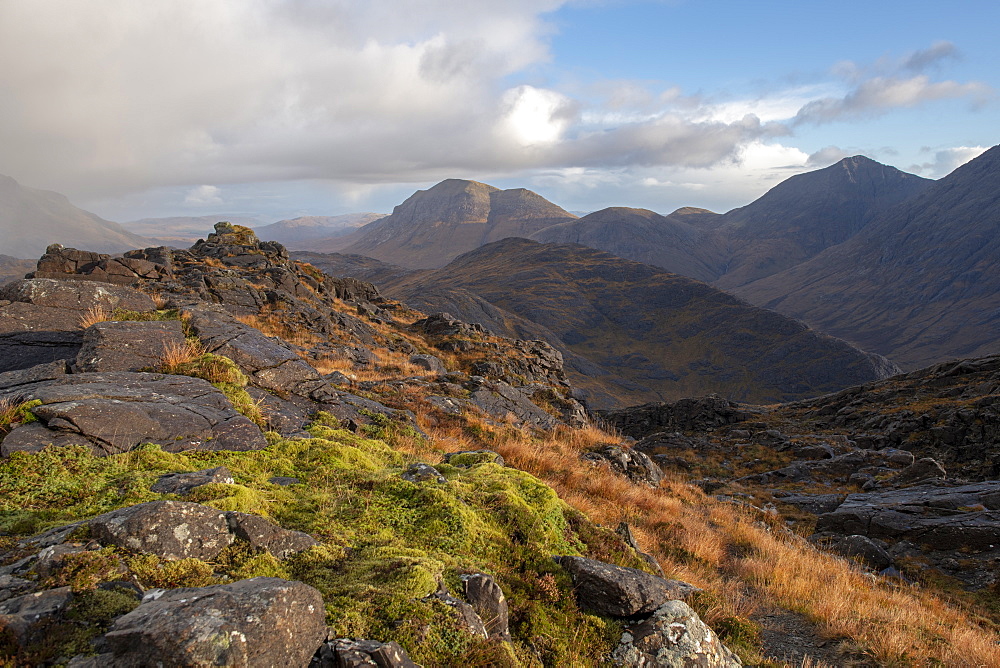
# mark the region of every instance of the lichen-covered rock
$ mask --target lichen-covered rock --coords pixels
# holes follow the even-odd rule
[[[167,559],[193,558],[210,561],[235,540],[224,512],[195,503],[177,501],[153,501],[112,511],[98,516],[88,521],[92,536],[104,545],[112,545],[138,552],[149,553]]]
[[[325,643],[319,648],[310,664],[310,668],[421,668],[411,660],[404,649],[395,642],[384,643],[372,640],[362,639],[339,638]]]
[[[230,511],[225,513],[231,531],[235,538],[247,542],[252,549],[268,552],[280,559],[305,551],[320,544],[317,540],[302,532],[285,529],[260,516],[244,513]]]
[[[109,310],[117,309],[144,312],[156,310],[156,306],[151,297],[135,289],[124,286],[107,285],[97,282],[72,280],[68,281],[39,278],[15,281],[0,287],[0,299],[68,310],[83,311],[96,307],[103,307]]]
[[[146,322],[110,321],[93,324],[84,331],[82,346],[76,358],[76,368],[82,372],[137,371],[158,366],[167,351],[183,346],[185,338],[180,321]]]
[[[433,374],[447,374],[447,369],[444,364],[439,358],[432,355],[424,354],[416,354],[409,357],[409,362]]]
[[[306,667],[326,636],[325,611],[321,594],[315,589],[303,583],[275,578],[255,578],[230,584],[198,588],[181,588],[166,592],[158,598],[143,603],[131,612],[117,619],[104,638],[114,666],[161,666],[165,668],[227,666],[254,668],[261,666]]]
[[[668,601],[685,598],[700,590],[692,585],[676,580],[670,580],[635,569],[618,566],[583,557],[563,556],[557,558],[558,563],[572,575],[577,601],[581,607],[603,615],[626,618],[648,615]]]
[[[649,618],[628,628],[612,655],[612,660],[616,665],[633,667],[694,668],[737,668],[743,665],[739,658],[728,649],[690,607],[680,600],[671,600],[656,609]]]
[[[431,482],[439,484],[443,484],[447,482],[446,478],[434,467],[424,463],[413,463],[401,474],[401,478],[410,482],[418,483]]]
[[[587,452],[580,456],[582,460],[597,464],[607,464],[615,472],[625,476],[634,483],[656,487],[664,476],[663,472],[657,464],[646,454],[637,450],[613,444],[604,444],[595,450]]]

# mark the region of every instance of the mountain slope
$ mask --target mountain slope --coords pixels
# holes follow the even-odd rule
[[[531,191],[524,189],[501,190],[478,182],[455,179],[448,179],[425,191],[418,191],[394,209],[391,215],[362,228],[359,240],[342,250],[347,253],[360,254],[409,268],[434,268],[442,266],[458,255],[495,240],[513,236],[527,236],[545,227],[574,219],[574,216]]]
[[[216,222],[227,221],[232,223],[252,227],[263,223],[261,218],[230,214],[212,214],[203,216],[179,216],[146,218],[122,223],[122,227],[131,232],[160,242],[166,245],[177,246],[187,246],[204,237],[206,233]]]
[[[1000,147],[994,147],[902,204],[883,213],[852,238],[791,269],[735,290],[750,301],[802,319],[818,328],[851,341],[864,348],[887,355],[905,367],[914,368],[950,357],[983,355],[1000,349],[1000,271],[996,271],[1000,248]]]
[[[730,249],[729,265],[725,273],[715,283],[724,289],[736,287],[786,269],[810,258],[829,247],[843,242],[859,232],[875,217],[889,208],[925,190],[933,182],[860,156],[853,156],[823,169],[794,176],[784,181],[750,204],[729,212],[719,219],[718,231]]]
[[[668,268],[673,272],[705,281],[711,281],[719,275],[724,261],[724,255],[706,230],[689,223],[692,218],[710,218],[718,215],[704,210],[680,210],[668,216],[663,216],[649,210],[620,207],[611,207],[587,215],[579,219],[551,226],[534,233],[530,238],[545,243],[575,243],[606,251],[627,259]]]
[[[17,257],[29,258],[40,256],[48,245],[55,243],[103,252],[117,252],[150,245],[149,239],[130,233],[119,225],[76,207],[64,196],[55,192],[23,187],[10,177],[0,175],[0,253]]]
[[[404,299],[432,290],[465,289],[482,297],[494,305],[541,325],[555,334],[569,350],[626,379],[655,391],[663,400],[716,392],[738,400],[767,402],[808,397],[885,376],[896,370],[892,365],[776,313],[751,306],[708,285],[581,246],[551,245],[513,238],[490,244],[465,254],[439,270],[413,274],[385,287],[388,293]]]

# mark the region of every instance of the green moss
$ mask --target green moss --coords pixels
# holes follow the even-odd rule
[[[447,467],[447,484],[414,484],[399,477],[411,460],[381,441],[340,429],[335,421],[321,417],[308,428],[311,439],[277,439],[264,450],[248,452],[196,451],[170,454],[152,445],[124,454],[99,459],[84,448],[53,448],[0,461],[0,530],[34,531],[165,496],[149,492],[149,486],[163,473],[227,466],[238,484],[210,484],[194,489],[189,498],[218,508],[261,514],[284,527],[311,533],[324,544],[283,562],[239,544],[228,549],[212,564],[191,559],[169,562],[145,554],[120,557],[143,587],[199,586],[261,575],[298,578],[323,592],[329,621],[340,634],[400,641],[415,660],[426,665],[456,665],[473,656],[480,665],[596,665],[616,641],[620,626],[577,610],[569,577],[550,557],[555,554],[585,554],[641,567],[612,532],[595,527],[567,507],[552,489],[527,473],[485,462],[469,468]],[[485,572],[495,577],[507,596],[515,640],[508,646],[475,638],[458,626],[452,609],[426,597],[443,581],[457,591],[460,573]],[[85,565],[63,576],[84,588],[110,567],[111,563]],[[268,482],[272,476],[295,476],[303,484],[283,488]]]
[[[74,592],[83,592],[93,590],[98,583],[114,579],[120,572],[123,566],[122,561],[113,548],[104,548],[97,550],[67,554],[62,557],[60,565],[50,577],[44,581],[44,587],[53,587],[70,586]]]
[[[159,588],[194,587],[201,587],[219,583],[211,565],[194,558],[187,558],[174,561],[161,560],[158,556],[148,554],[127,557],[125,563],[132,574],[144,589]]]
[[[31,409],[42,404],[42,401],[36,399],[20,403],[21,404],[0,410],[0,438],[15,426],[22,424],[27,424],[38,420]]]
[[[173,309],[140,312],[119,308],[115,308],[112,312],[110,320],[117,321],[173,321],[180,320],[179,310]]]

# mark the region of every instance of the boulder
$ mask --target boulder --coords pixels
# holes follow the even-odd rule
[[[450,595],[442,583],[437,591],[424,599],[426,601],[436,600],[451,608],[459,625],[474,635],[484,638],[489,638],[487,628],[475,609],[468,603]]]
[[[197,666],[234,666],[248,668],[259,666],[307,666],[326,636],[325,611],[321,594],[315,589],[303,583],[275,578],[255,578],[230,584],[198,588],[180,588],[165,592],[158,598],[144,602],[131,612],[117,619],[104,639],[115,666],[160,666],[167,668]]]
[[[408,466],[407,470],[401,474],[401,478],[410,482],[418,483],[431,482],[439,484],[443,484],[447,482],[446,478],[433,466],[423,463],[413,463]]]
[[[76,358],[76,368],[82,372],[134,371],[157,367],[161,362],[165,352],[173,348],[179,348],[184,345],[185,339],[180,321],[146,322],[111,321],[93,324],[84,331],[81,349]]]
[[[416,354],[409,357],[409,362],[433,374],[439,375],[448,373],[443,362],[438,358],[432,355],[424,354]]]
[[[885,481],[886,485],[896,485],[898,486],[912,484],[934,478],[946,479],[947,475],[943,466],[935,460],[931,458],[921,458],[905,468],[901,472]]]
[[[692,585],[676,580],[670,580],[635,569],[617,566],[582,557],[564,556],[557,558],[558,563],[571,574],[575,587],[575,595],[580,606],[599,614],[615,617],[632,618],[648,615],[668,601],[678,599],[682,600],[700,590]]]
[[[876,571],[881,571],[893,565],[894,561],[892,557],[885,548],[883,544],[866,536],[858,535],[841,536],[817,534],[809,539],[832,552],[849,558]]]
[[[502,381],[488,381],[479,377],[473,377],[469,384],[471,403],[487,414],[499,420],[505,420],[512,415],[519,423],[544,429],[551,429],[559,423],[557,419],[534,404],[523,391]]]
[[[482,621],[489,638],[498,638],[508,642],[511,638],[509,628],[509,615],[508,606],[502,590],[491,576],[484,574],[461,575],[465,598]]]
[[[610,657],[618,666],[659,666],[673,668],[737,668],[743,665],[739,658],[723,644],[716,635],[698,616],[690,607],[680,600],[672,600],[666,602],[654,611],[650,617],[628,628]]]
[[[635,484],[642,484],[656,487],[664,476],[662,469],[647,455],[643,452],[619,445],[605,444],[595,450],[587,452],[580,456],[582,460],[597,464],[606,463],[615,472],[626,477]]]
[[[230,511],[225,513],[229,528],[235,538],[246,541],[252,549],[267,552],[280,559],[299,553],[319,545],[319,541],[304,533],[285,529],[260,516],[244,513]]]
[[[153,501],[112,511],[98,516],[88,521],[92,536],[102,544],[125,548],[137,552],[153,554],[165,559],[193,558],[210,561],[234,541],[226,515],[222,512],[210,507],[194,503],[177,501]]]
[[[171,473],[163,474],[151,487],[151,491],[158,493],[184,495],[196,487],[210,483],[234,484],[234,479],[229,469],[224,466],[220,466],[193,472],[183,473]]]
[[[395,642],[382,643],[378,641],[362,639],[339,638],[324,643],[315,654],[308,668],[420,668],[419,665],[410,660],[405,650]]]

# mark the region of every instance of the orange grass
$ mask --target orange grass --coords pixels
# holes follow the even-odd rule
[[[576,430],[561,427],[541,437],[509,426],[494,427],[471,416],[472,428],[424,426],[443,451],[488,447],[500,453],[510,465],[533,474],[552,486],[566,502],[603,525],[614,526],[621,521],[629,522],[640,545],[657,558],[668,575],[704,588],[718,597],[705,615],[707,623],[728,617],[751,617],[762,602],[773,603],[805,615],[829,639],[849,639],[881,666],[955,666],[1000,667],[1000,640],[990,623],[954,607],[932,593],[915,586],[897,585],[865,574],[845,560],[820,551],[786,529],[777,519],[750,509],[716,500],[677,478],[668,478],[657,490],[633,484],[604,468],[585,465],[578,460],[581,451],[615,438],[595,427]]]

